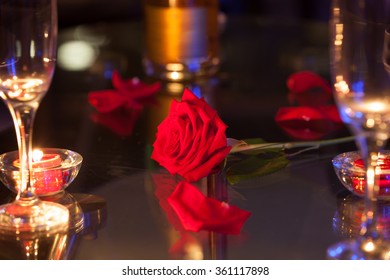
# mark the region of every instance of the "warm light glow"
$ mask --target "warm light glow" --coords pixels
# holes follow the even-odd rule
[[[182,94],[182,93],[184,89],[184,85],[181,83],[174,82],[173,83],[169,83],[166,85],[168,93],[171,94],[177,95],[178,94]]]
[[[36,162],[40,161],[43,157],[43,153],[42,151],[38,149],[34,149],[32,153],[32,158],[34,162]]]
[[[28,89],[33,88],[42,84],[43,84],[42,80],[36,79],[27,79],[29,80],[25,80],[27,81],[21,85],[21,88],[26,89]]]
[[[372,219],[374,218],[374,212],[372,211],[367,211],[366,213],[366,217],[371,220]]]
[[[335,38],[334,45],[336,46],[340,46],[342,45],[343,35],[343,24],[336,24],[335,27]]]
[[[183,64],[179,63],[169,63],[166,65],[166,69],[169,71],[183,71],[184,69],[184,68]]]
[[[350,91],[348,84],[343,80],[339,81],[334,84],[335,89],[340,93],[345,94],[349,93]]]
[[[7,88],[6,94],[7,94],[9,98],[14,99],[12,98],[17,98],[24,101],[27,100],[31,100],[36,97],[37,92],[36,88],[42,85],[43,81],[39,79],[20,79],[19,80],[17,76],[15,76],[11,79],[3,80],[0,79],[0,83],[3,88]]]
[[[369,128],[373,128],[375,125],[375,120],[371,118],[368,118],[366,121],[366,127]]]
[[[386,110],[388,105],[382,102],[376,101],[372,101],[374,102],[366,103],[366,105],[368,110],[366,111],[373,112],[382,112]]]
[[[30,57],[33,58],[35,57],[36,52],[35,45],[35,41],[32,40],[31,42],[30,49]]]
[[[203,249],[201,245],[197,243],[189,243],[185,248],[187,253],[186,258],[186,259],[193,260],[203,260],[204,258]]]
[[[172,72],[168,74],[168,78],[170,78],[172,80],[177,80],[182,79],[183,75],[184,74],[175,71],[173,72]]]
[[[58,52],[58,63],[60,67],[66,70],[73,71],[79,71],[87,69],[94,64],[98,54],[97,50],[93,46],[87,42],[83,41],[69,41],[59,46]]]
[[[363,249],[367,252],[371,252],[375,250],[375,246],[374,242],[370,241],[369,240],[366,244],[365,242]]]
[[[367,184],[368,186],[372,186],[374,185],[375,173],[373,168],[369,168],[367,171]]]

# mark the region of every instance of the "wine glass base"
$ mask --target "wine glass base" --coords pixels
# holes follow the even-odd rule
[[[51,202],[42,201],[38,199],[31,201],[17,201],[0,206],[0,231],[13,232],[17,233],[24,232],[54,232],[67,230],[69,222],[69,210],[64,206]]]
[[[383,239],[378,239],[362,238],[364,237],[356,239],[350,240],[346,240],[335,244],[328,248],[327,253],[328,259],[341,260],[390,260],[390,242]]]

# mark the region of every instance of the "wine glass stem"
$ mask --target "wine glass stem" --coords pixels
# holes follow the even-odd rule
[[[16,200],[31,200],[35,198],[31,177],[32,177],[32,132],[33,124],[36,112],[38,105],[37,106],[25,104],[22,104],[14,106],[9,106],[14,119],[17,139],[19,151],[20,167],[20,186]]]
[[[363,159],[365,159],[366,173],[365,200],[365,208],[364,213],[362,219],[362,224],[361,235],[371,238],[376,239],[379,237],[379,233],[377,229],[377,198],[379,191],[379,185],[380,167],[376,164],[378,164],[379,153],[384,145],[384,141],[380,141],[375,137],[367,137],[365,145],[366,149],[361,149]]]

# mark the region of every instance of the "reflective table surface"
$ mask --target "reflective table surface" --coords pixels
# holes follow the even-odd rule
[[[154,80],[145,76],[142,66],[143,35],[141,22],[104,22],[60,30],[58,65],[53,83],[37,113],[33,141],[35,147],[52,147],[70,149],[83,155],[82,167],[77,178],[67,189],[67,194],[72,196],[84,212],[84,229],[69,237],[66,258],[75,259],[325,259],[327,247],[343,238],[351,237],[357,233],[359,225],[354,217],[360,209],[361,200],[344,189],[333,170],[331,159],[339,153],[356,149],[353,143],[325,147],[294,157],[286,168],[270,175],[244,180],[234,185],[217,184],[213,190],[207,189],[206,179],[197,184],[204,193],[226,193],[228,202],[252,213],[239,235],[225,235],[212,232],[180,232],[175,230],[162,206],[164,198],[156,196],[156,185],[169,175],[149,158],[157,126],[166,115],[172,98],[179,99],[185,85],[204,97],[228,126],[226,136],[238,139],[260,137],[267,141],[292,141],[273,120],[279,107],[288,106],[286,80],[289,75],[299,70],[311,70],[327,79],[329,75],[327,26],[323,23],[309,22],[290,22],[260,17],[227,17],[221,36],[221,69],[217,76],[208,80],[185,84],[175,83],[164,83],[154,105],[146,106],[138,117],[118,116],[110,120],[100,117],[86,99],[90,91],[112,88],[110,77],[113,70],[118,70],[124,78],[137,77],[148,83]],[[6,108],[1,106],[0,153],[17,149],[14,131]],[[0,196],[3,202],[13,196],[5,186],[0,187]],[[331,137],[348,136],[347,129],[342,129]],[[1,256],[7,259],[7,252],[2,252]]]

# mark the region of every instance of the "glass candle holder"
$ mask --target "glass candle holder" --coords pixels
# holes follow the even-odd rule
[[[75,152],[66,149],[48,148],[42,148],[36,155],[33,164],[32,178],[33,180],[33,186],[37,195],[42,196],[52,195],[62,191],[67,188],[76,177],[81,166],[82,160],[82,156]],[[19,154],[17,150],[0,155],[0,181],[13,192],[17,193],[21,182],[20,173]]]
[[[355,151],[340,154],[333,158],[332,163],[337,176],[343,185],[347,189],[357,196],[364,196],[365,190],[365,173],[363,161],[360,156],[360,152]],[[380,174],[379,189],[378,198],[385,199],[390,199],[390,151],[385,151],[380,154],[378,161],[379,170]]]

